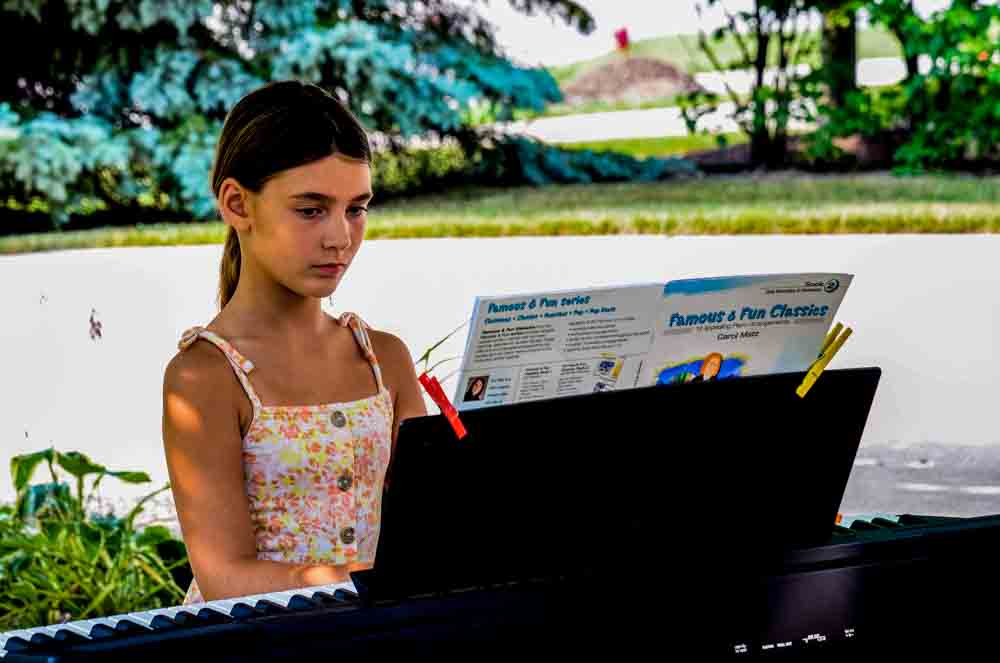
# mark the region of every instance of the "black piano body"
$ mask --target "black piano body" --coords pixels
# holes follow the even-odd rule
[[[141,657],[231,660],[300,660],[306,656],[382,659],[391,655],[536,656],[707,659],[833,656],[992,647],[993,604],[999,593],[997,562],[1000,516],[960,519],[912,516],[864,521],[831,532],[878,382],[878,368],[827,371],[803,400],[794,394],[803,374],[751,377],[701,384],[660,386],[518,404],[462,413],[469,436],[457,441],[443,416],[408,419],[401,426],[374,569],[352,575],[359,597],[332,599],[314,588],[284,594],[287,604],[250,599],[241,607],[213,602],[171,615],[121,616],[68,636],[56,627],[7,637],[2,646],[11,661],[135,660]]]
[[[382,660],[390,656],[453,656],[495,658],[550,656],[593,658],[687,660],[848,660],[842,657],[948,655],[952,661],[965,654],[987,661],[995,652],[996,605],[1000,590],[1000,515],[965,519],[905,515],[895,519],[859,520],[850,528],[837,528],[824,544],[785,551],[770,570],[743,577],[711,568],[717,557],[690,568],[662,567],[659,573],[612,567],[601,577],[541,577],[394,600],[364,601],[364,572],[355,580],[362,596],[327,602],[313,597],[314,587],[297,590],[303,600],[281,608],[235,617],[209,603],[190,607],[195,616],[177,625],[107,632],[86,641],[30,643],[30,636],[6,641],[6,661],[212,660],[216,661],[337,659]]]

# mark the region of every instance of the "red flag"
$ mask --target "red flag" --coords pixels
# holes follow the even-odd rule
[[[628,50],[629,46],[629,39],[627,29],[623,27],[615,32],[614,34],[619,50]]]

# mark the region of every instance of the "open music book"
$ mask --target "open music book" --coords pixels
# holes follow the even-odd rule
[[[454,400],[458,410],[657,384],[723,379],[741,376],[806,370],[814,360],[853,277],[849,274],[800,273],[685,279],[666,282],[476,298]]]

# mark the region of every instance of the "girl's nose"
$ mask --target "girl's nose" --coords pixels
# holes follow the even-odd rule
[[[326,230],[324,241],[324,247],[338,247],[343,250],[349,248],[351,243],[349,224],[344,216],[340,215],[334,215],[330,221]]]

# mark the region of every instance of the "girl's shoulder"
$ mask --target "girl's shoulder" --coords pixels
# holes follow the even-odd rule
[[[166,365],[164,372],[164,394],[171,392],[177,395],[198,400],[210,396],[218,397],[219,395],[233,391],[233,366],[219,346],[228,344],[225,339],[205,327],[197,326],[188,329],[183,333],[176,352]],[[206,342],[196,342],[202,338]],[[212,343],[210,336],[217,341]]]
[[[397,336],[390,332],[377,329],[372,326],[361,316],[353,312],[348,311],[341,314],[337,319],[342,326],[346,326],[352,318],[356,320],[364,330],[371,342],[372,350],[380,364],[388,361],[395,362],[405,355],[408,359],[410,354],[406,344]]]
[[[378,330],[370,327],[367,329],[372,344],[374,353],[381,364],[385,365],[397,363],[405,358],[412,363],[413,359],[407,346],[401,338],[391,332]]]

